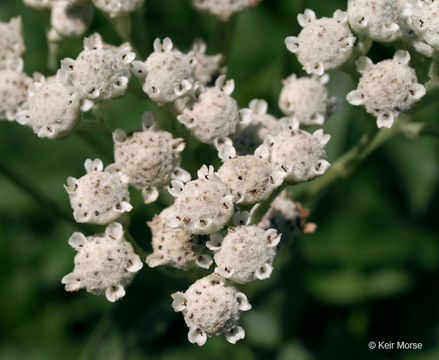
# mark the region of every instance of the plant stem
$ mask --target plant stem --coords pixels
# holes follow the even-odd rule
[[[216,37],[216,52],[223,54],[227,58],[228,58],[230,51],[232,43],[237,21],[237,15],[233,15],[229,20],[225,21],[217,20]]]
[[[132,236],[128,231],[126,228],[125,233],[125,238],[133,247],[136,254],[140,256],[143,260],[146,259],[147,254],[148,256],[147,252],[142,249],[138,243]]]
[[[417,138],[421,136],[434,136],[439,137],[439,124],[431,123],[407,123],[402,126],[401,131],[403,134],[409,138]]]

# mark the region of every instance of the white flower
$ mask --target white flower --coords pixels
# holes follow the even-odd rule
[[[59,36],[68,38],[73,37],[78,37],[84,34],[87,30],[92,20],[93,12],[93,8],[91,4],[77,4],[67,0],[58,0],[53,5],[51,11],[51,26],[56,31]]]
[[[211,234],[220,230],[233,216],[233,207],[234,197],[228,188],[215,173],[212,166],[208,167],[204,164],[198,172],[198,179],[189,182],[184,184],[180,181],[173,180],[169,191],[176,199],[174,204],[165,218],[167,225],[173,228],[181,228],[191,233],[202,235]]]
[[[158,196],[158,189],[169,184],[172,179],[178,179],[184,181],[190,180],[190,175],[180,167],[181,157],[181,153],[185,146],[184,140],[181,138],[174,139],[170,133],[159,129],[152,113],[146,112],[142,118],[142,131],[133,132],[129,137],[122,129],[116,129],[113,133],[115,163],[106,168],[109,170],[121,171],[129,177],[130,184],[138,189],[142,190],[143,200],[147,203],[155,201]]]
[[[298,77],[294,74],[283,80],[283,86],[279,100],[279,106],[285,115],[290,116],[294,116],[301,124],[308,125],[323,125],[327,115],[335,103],[335,99],[328,96],[328,92],[324,85],[329,81],[329,76],[315,77]]]
[[[182,312],[186,323],[189,329],[188,338],[191,343],[195,343],[200,346],[204,345],[208,337],[225,335],[228,342],[233,344],[245,337],[245,333],[242,327],[238,326],[241,311],[250,311],[251,307],[245,295],[232,286],[226,285],[223,279],[215,274],[212,274],[196,281],[196,282],[189,287],[185,293],[179,292],[172,294],[173,301],[172,306],[176,312]]]
[[[410,56],[408,52],[400,50],[395,53],[394,59],[382,61],[374,65],[370,59],[365,56],[357,60],[357,69],[362,75],[356,90],[350,92],[347,96],[347,101],[353,105],[363,105],[368,113],[374,115],[377,119],[377,124],[379,128],[385,127],[390,128],[393,124],[394,120],[399,117],[401,113],[411,108],[413,104],[421,99],[426,93],[425,87],[417,82],[417,77],[415,71],[409,66]]]
[[[297,183],[304,182],[324,173],[330,165],[325,159],[325,152],[324,148],[331,136],[325,135],[321,129],[318,130],[311,134],[306,131],[298,129],[299,124],[297,120],[286,119],[284,124],[285,129],[274,137],[267,137],[265,143],[256,150],[255,155],[264,158],[268,155],[272,164],[286,173],[286,180]]]
[[[130,64],[134,60],[135,56],[129,44],[124,44],[118,48],[109,46],[103,44],[101,36],[96,33],[84,39],[84,49],[78,56],[76,60],[68,58],[62,60],[61,65],[63,71],[67,73],[77,91],[85,98],[93,100],[98,99],[102,100],[123,96],[126,91],[130,74]]]
[[[97,159],[93,160],[87,159],[84,164],[87,174],[78,179],[71,177],[67,178],[67,185],[64,186],[69,196],[74,218],[80,223],[107,224],[119,218],[122,213],[128,212],[133,208],[130,204],[130,197],[128,189],[128,178],[121,173],[111,173],[103,171],[103,164],[101,160]]]
[[[200,11],[207,12],[217,17],[222,21],[227,21],[233,14],[241,12],[251,7],[257,6],[261,0],[220,0],[222,1],[214,0],[192,0],[192,3],[195,8]]]
[[[394,41],[401,37],[402,33],[399,24],[399,14],[397,1],[393,0],[348,0],[348,6],[347,11],[349,22],[353,30],[358,34],[363,35],[373,40],[383,42],[389,42]]]
[[[125,240],[122,226],[118,223],[112,223],[107,226],[105,234],[86,237],[81,233],[74,233],[69,240],[69,244],[78,252],[74,260],[75,266],[72,272],[63,277],[62,282],[65,286],[66,291],[77,291],[82,288],[93,294],[100,295],[104,293],[109,302],[114,302],[125,295],[125,287],[130,284],[136,272],[140,270],[143,266],[141,260],[134,252],[130,243]]]
[[[154,52],[149,55],[145,62],[137,61],[133,62],[133,72],[143,83],[143,90],[154,102],[161,103],[171,102],[189,93],[193,86],[194,80],[194,70],[196,65],[196,61],[193,53],[184,54],[173,47],[171,38],[166,38],[161,41],[157,38],[154,42]]]
[[[307,9],[303,14],[298,14],[298,22],[303,28],[298,37],[288,37],[284,40],[288,50],[296,54],[304,69],[310,74],[323,75],[324,72],[338,67],[345,63],[351,55],[355,38],[349,28],[346,13],[339,10],[335,11],[332,18],[323,17],[317,20],[315,14],[312,10]]]
[[[216,76],[226,73],[226,67],[221,66],[225,61],[225,56],[222,54],[210,55],[206,55],[206,43],[201,39],[199,38],[194,41],[192,48],[192,51],[196,60],[196,65],[194,73],[195,79],[201,83],[205,85],[209,84]]]
[[[126,14],[134,11],[142,6],[145,0],[92,0],[94,6],[103,12],[108,14],[111,17],[117,17],[126,15]]]
[[[280,241],[281,236],[273,229],[266,230],[260,227],[253,225],[249,225],[250,217],[248,212],[236,213],[233,219],[234,227],[229,228],[227,235],[223,238],[220,234],[213,234],[207,243],[207,247],[215,252],[214,258],[216,265],[215,272],[223,277],[238,283],[247,283],[258,279],[263,280],[269,278],[273,269],[272,265],[276,252],[276,247]]]
[[[240,125],[245,126],[250,120],[250,109],[245,109],[239,110],[237,102],[230,96],[234,89],[234,84],[233,80],[225,81],[225,76],[223,75],[216,80],[215,87],[211,87],[203,89],[194,102],[188,102],[185,107],[181,115],[177,117],[179,121],[189,128],[193,135],[198,138],[201,142],[212,144],[229,137],[237,132]]]
[[[4,69],[9,68],[11,61],[17,60],[21,57],[25,50],[24,42],[22,32],[22,24],[21,17],[16,17],[7,22],[0,22],[0,70]]]
[[[405,7],[404,12],[407,22],[410,27],[419,37],[422,40],[437,50],[439,49],[439,5],[438,1],[432,0],[420,0],[412,3],[407,3]]]
[[[79,96],[62,71],[58,71],[57,75],[47,78],[39,74],[34,75],[36,78],[29,90],[27,101],[23,106],[21,111],[17,115],[17,122],[23,125],[29,126],[39,137],[52,139],[61,138],[69,135],[79,122],[81,117]]]
[[[165,216],[171,211],[171,208],[166,208],[158,215],[154,217],[151,221],[147,223],[151,230],[152,234],[152,241],[153,253],[147,256],[146,261],[150,267],[154,267],[162,265],[167,265],[178,269],[187,270],[194,267],[209,268],[213,261],[211,257],[207,253],[204,243],[199,236],[190,233],[182,229],[168,227],[164,220]]]

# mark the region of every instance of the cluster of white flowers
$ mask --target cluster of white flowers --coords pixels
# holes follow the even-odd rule
[[[192,3],[195,8],[200,11],[207,12],[215,16],[222,21],[227,21],[233,15],[241,12],[245,10],[254,6],[258,5],[261,0],[219,0],[192,0]]]

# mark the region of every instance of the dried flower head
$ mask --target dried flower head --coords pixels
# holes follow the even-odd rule
[[[140,270],[143,266],[141,260],[134,252],[130,243],[125,240],[122,225],[118,223],[112,223],[107,226],[104,234],[86,237],[81,233],[77,232],[72,235],[69,240],[69,245],[78,252],[74,260],[75,266],[73,271],[62,278],[62,282],[65,286],[66,291],[72,292],[84,288],[89,292],[98,295],[105,294],[108,301],[113,302],[117,300],[125,295],[125,287],[130,284],[136,272]]]
[[[173,301],[172,306],[176,312],[182,312],[186,323],[189,329],[188,338],[191,343],[195,343],[200,346],[204,345],[208,337],[225,335],[228,342],[234,344],[239,340],[245,338],[245,333],[242,327],[238,325],[241,311],[250,311],[251,307],[245,295],[232,286],[226,284],[222,278],[214,274],[211,274],[197,281],[189,287],[185,293],[179,292],[172,294]]]
[[[296,54],[299,61],[305,70],[310,74],[323,75],[324,72],[338,67],[345,63],[351,55],[355,39],[349,28],[346,13],[339,10],[335,11],[332,18],[323,17],[317,20],[315,14],[312,10],[308,9],[304,13],[298,15],[298,22],[303,28],[298,37],[286,37],[285,43],[289,51]]]
[[[81,4],[73,3],[68,0],[58,0],[53,5],[51,11],[51,25],[59,37],[63,38],[78,37],[84,34],[87,30],[92,20],[93,14],[93,8],[91,4]]]
[[[229,189],[214,172],[213,166],[208,167],[205,165],[198,170],[198,179],[185,183],[175,180],[171,182],[172,187],[168,190],[176,199],[172,209],[165,218],[167,225],[173,228],[181,228],[193,234],[205,235],[214,233],[220,230],[233,216],[233,207],[234,198]]]
[[[261,0],[201,0],[192,0],[192,3],[195,9],[199,11],[210,13],[218,18],[222,21],[226,21],[233,15],[237,13],[242,12],[247,9],[258,5]]]
[[[250,221],[250,217],[248,212],[236,213],[233,218],[234,227],[229,228],[227,235],[223,238],[220,234],[213,234],[207,244],[208,248],[215,252],[214,258],[216,265],[215,272],[223,277],[238,283],[247,283],[258,279],[263,280],[269,278],[273,269],[272,264],[276,254],[276,247],[280,241],[281,236],[273,229],[266,230],[260,227],[253,225],[249,225]]]
[[[120,17],[134,11],[142,6],[145,0],[92,0],[94,6],[111,17]]]
[[[119,47],[107,46],[103,44],[101,36],[96,33],[84,39],[84,49],[78,56],[76,60],[69,58],[62,60],[61,65],[63,71],[67,73],[76,89],[81,96],[92,100],[97,99],[103,100],[118,97],[124,95],[126,91],[130,74],[130,64],[135,58],[135,53],[132,52],[129,44],[123,44]]]
[[[65,186],[66,191],[69,195],[74,218],[79,223],[106,224],[116,220],[123,213],[131,211],[130,197],[128,189],[128,178],[123,174],[119,172],[110,173],[103,170],[103,164],[101,160],[97,159],[93,160],[87,159],[84,164],[87,174],[78,179],[69,177]]]
[[[374,65],[370,59],[366,57],[361,57],[357,62],[357,69],[362,75],[356,90],[350,92],[347,96],[347,101],[353,105],[360,105],[364,106],[367,112],[377,117],[377,124],[379,128],[385,127],[390,128],[393,124],[394,120],[399,117],[401,113],[411,108],[413,104],[421,99],[426,93],[425,87],[417,82],[417,77],[415,71],[409,66],[410,54],[406,51],[399,50],[395,54],[393,59],[382,61]]]
[[[19,59],[21,57],[25,50],[24,42],[22,32],[22,24],[21,17],[16,17],[7,22],[0,22],[0,70],[8,68],[12,61]]]

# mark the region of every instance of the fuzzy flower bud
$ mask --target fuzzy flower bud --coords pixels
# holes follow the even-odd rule
[[[84,38],[84,49],[78,56],[76,60],[68,58],[61,61],[61,69],[67,73],[79,94],[88,99],[108,99],[123,96],[126,91],[130,74],[130,64],[134,60],[135,56],[129,44],[122,44],[119,48],[104,45],[101,36],[96,33],[88,38]]]
[[[74,260],[75,266],[73,271],[62,278],[62,282],[65,286],[66,291],[72,292],[84,288],[90,293],[98,295],[105,294],[108,301],[113,302],[117,300],[125,295],[125,287],[130,284],[136,272],[140,270],[143,266],[141,260],[134,252],[130,243],[125,240],[122,225],[118,223],[112,223],[107,226],[104,234],[86,237],[81,233],[74,233],[69,240],[69,245],[78,252]]]
[[[11,60],[15,60],[21,57],[25,50],[24,42],[22,34],[22,24],[21,17],[16,17],[7,22],[0,22],[0,70],[8,68],[8,64],[9,64]]]
[[[254,225],[249,225],[250,217],[248,212],[236,213],[233,219],[234,227],[229,228],[227,235],[223,238],[220,234],[213,234],[207,243],[207,247],[215,252],[214,258],[216,265],[215,272],[223,277],[238,283],[247,283],[258,279],[263,280],[269,278],[273,269],[272,265],[276,252],[276,247],[280,241],[281,236],[273,229],[266,230]]]
[[[338,67],[345,63],[351,55],[353,46],[355,39],[349,28],[346,13],[339,10],[335,11],[332,18],[325,18],[317,19],[315,14],[312,10],[308,9],[304,13],[298,15],[298,22],[303,28],[298,37],[286,37],[285,43],[289,51],[296,54],[299,61],[308,74],[323,75],[324,72]]]
[[[34,82],[30,88],[27,101],[23,106],[23,108],[17,115],[17,122],[23,125],[29,126],[39,137],[52,139],[65,137],[73,130],[80,120],[80,100],[75,90],[68,80],[64,72],[58,71],[57,75],[47,78],[41,75],[37,74]]]
[[[200,11],[209,13],[217,17],[222,21],[227,21],[233,14],[237,13],[242,12],[247,9],[258,5],[261,0],[220,0],[222,1],[214,0],[192,0],[193,7],[199,11]]]
[[[145,0],[92,0],[94,6],[103,12],[108,14],[112,18],[122,16],[134,11],[142,6]]]
[[[418,35],[420,39],[424,41],[435,49],[439,51],[439,5],[438,1],[432,0],[419,0],[412,3],[409,2],[405,5],[403,14],[405,17],[410,28]]]
[[[283,81],[283,86],[279,100],[279,106],[285,115],[290,116],[294,116],[302,125],[323,125],[326,117],[335,103],[335,99],[328,96],[328,92],[324,85],[329,81],[329,76],[325,75],[321,77],[298,77],[294,74]]]
[[[192,49],[196,62],[194,74],[196,80],[205,85],[211,83],[214,78],[226,72],[226,67],[221,66],[225,61],[225,56],[222,54],[210,55],[206,55],[206,43],[201,39],[196,39],[193,44]]]
[[[207,253],[206,248],[200,237],[192,234],[182,229],[172,228],[166,225],[164,219],[171,210],[171,208],[167,208],[147,223],[151,230],[152,234],[152,241],[153,253],[147,256],[146,260],[147,264],[151,267],[166,265],[179,269],[186,270],[196,267],[205,268],[209,268],[213,261],[211,257]]]
[[[172,294],[173,301],[172,306],[176,312],[182,312],[186,323],[189,329],[188,338],[191,343],[195,343],[200,346],[204,345],[208,337],[225,335],[228,342],[234,344],[239,340],[245,338],[245,332],[243,328],[238,325],[241,312],[250,310],[251,306],[248,301],[246,295],[238,291],[232,286],[226,285],[223,279],[215,274],[211,274],[197,281],[189,287],[185,293],[179,292]]]
[[[357,69],[362,75],[356,90],[350,92],[347,96],[347,101],[353,105],[360,105],[364,106],[367,112],[373,115],[377,118],[377,125],[380,129],[381,127],[390,128],[393,124],[394,120],[399,117],[401,113],[411,108],[413,104],[420,100],[426,93],[425,87],[417,82],[417,77],[415,71],[409,66],[410,54],[406,51],[399,50],[395,54],[393,59],[382,61],[374,65],[370,59],[366,57],[360,58],[357,62]]]
[[[381,42],[389,42],[394,41],[402,36],[401,28],[398,24],[399,20],[397,4],[396,0],[348,0],[348,6],[347,11],[349,22],[353,30],[358,34],[363,35],[373,40]]]
[[[161,103],[171,102],[189,93],[193,86],[194,80],[194,70],[196,65],[196,61],[192,52],[185,54],[174,48],[171,38],[166,38],[161,41],[157,38],[154,42],[154,52],[149,55],[145,62],[137,61],[133,62],[133,72],[143,83],[143,90],[154,102]]]
[[[312,134],[298,128],[299,124],[297,120],[286,119],[284,126],[286,128],[275,137],[268,136],[264,144],[259,147],[255,152],[255,156],[264,157],[269,156],[271,163],[286,173],[286,180],[297,183],[304,182],[324,173],[330,165],[325,159],[326,154],[324,148],[330,138],[330,135],[325,135],[321,129],[317,130]]]
[[[129,177],[130,184],[138,189],[141,189],[145,203],[149,203],[155,201],[158,196],[158,189],[169,184],[172,179],[176,179],[186,181],[190,180],[190,175],[184,170],[179,167],[181,160],[181,153],[185,146],[184,140],[181,138],[174,139],[170,133],[159,129],[158,125],[154,119],[153,114],[147,112],[143,114],[142,120],[143,130],[135,132],[129,136],[121,129],[115,130],[113,134],[115,163],[110,166],[106,169],[111,170],[121,171]]]
[[[87,174],[78,179],[71,177],[67,178],[67,185],[64,186],[69,196],[74,218],[79,223],[106,224],[116,220],[122,213],[131,211],[132,207],[129,202],[130,198],[128,187],[128,179],[123,173],[111,173],[103,171],[103,164],[101,160],[97,159],[93,161],[88,158],[85,162],[85,167]]]
[[[91,4],[77,4],[67,0],[59,0],[53,4],[51,12],[51,25],[60,37],[68,38],[73,37],[78,37],[84,34],[87,30],[92,20],[93,12],[93,8]]]
[[[237,132],[239,126],[244,126],[248,124],[250,120],[250,109],[245,109],[239,110],[237,102],[230,96],[234,89],[234,84],[233,80],[225,81],[225,76],[221,75],[216,81],[215,87],[203,89],[194,102],[188,102],[185,107],[181,115],[177,117],[179,121],[189,128],[192,133],[196,137],[202,142],[210,144],[216,144],[218,140],[227,138]]]
[[[212,234],[220,230],[233,216],[233,207],[234,197],[228,188],[215,173],[212,166],[208,167],[204,165],[198,172],[198,179],[189,182],[184,184],[180,181],[171,181],[172,187],[168,190],[176,199],[172,209],[165,218],[167,225],[173,228],[182,228],[191,233],[201,235]]]

